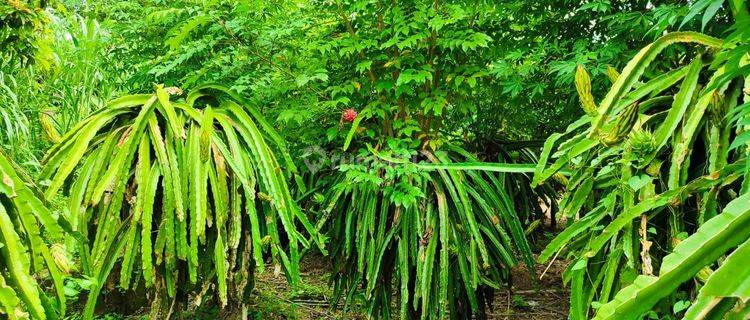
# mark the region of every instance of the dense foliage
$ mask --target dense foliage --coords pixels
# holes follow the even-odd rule
[[[37,56],[45,53],[44,41],[40,41],[45,35],[47,17],[44,13],[45,4],[36,2],[30,3],[19,0],[11,0],[0,3],[0,49],[0,57],[2,57],[2,62],[0,62],[0,70],[10,70],[27,66],[33,64],[36,60]]]
[[[723,40],[692,32],[679,32],[667,34],[642,49],[613,80],[612,88],[597,107],[591,95],[589,77],[583,68],[578,69],[576,80],[581,103],[589,114],[572,124],[565,133],[553,135],[547,142],[534,181],[539,184],[562,167],[574,168],[561,203],[562,213],[576,220],[552,242],[539,257],[543,263],[566,248],[574,262],[568,269],[566,277],[572,282],[571,318],[585,319],[596,305],[596,319],[635,319],[648,311],[651,315],[683,313],[696,290],[700,289],[699,298],[685,316],[693,319],[699,314],[721,317],[739,301],[736,313],[747,314],[744,302],[748,295],[732,289],[742,284],[722,283],[724,275],[741,263],[742,248],[722,262],[721,256],[749,238],[744,219],[750,217],[748,202],[748,155],[746,119],[748,102],[746,75],[748,30],[747,7],[737,1],[732,8],[737,18],[731,34]],[[684,66],[659,72],[659,67],[652,64],[667,47],[677,43],[693,43],[700,46]],[[695,277],[697,286],[680,285]],[[546,167],[547,156],[555,161]],[[647,70],[652,75],[640,81]]]
[[[0,317],[60,318],[70,309],[88,319],[109,310],[107,296],[147,294],[152,317],[167,318],[202,309],[222,310],[218,317],[247,316],[256,274],[270,268],[283,273],[296,292],[301,284],[300,260],[308,252],[329,256],[332,306],[368,314],[371,318],[432,319],[486,318],[496,289],[514,290],[511,276],[520,269],[535,277],[535,264],[564,259],[569,265],[563,277],[571,291],[570,318],[747,318],[748,209],[750,134],[750,21],[746,0],[652,1],[289,0],[275,1],[162,0],[40,1],[7,0],[0,4],[0,139],[0,219]],[[31,181],[43,186],[43,197]]]
[[[364,108],[376,102],[383,112],[398,113],[398,107],[441,114],[442,127],[490,143],[492,139],[540,138],[575,119],[581,112],[570,89],[576,64],[586,64],[596,76],[604,73],[607,66],[622,67],[636,48],[657,37],[688,10],[680,2],[600,1],[585,4],[567,1],[516,1],[498,2],[476,1],[413,1],[385,2],[363,1],[331,1],[237,2],[147,1],[140,3],[125,1],[99,1],[91,8],[105,21],[111,22],[119,43],[113,50],[128,65],[143,66],[138,70],[120,70],[132,74],[127,84],[138,89],[152,82],[193,87],[206,77],[226,84],[239,92],[261,100],[279,120],[300,125],[305,142],[320,141],[326,131],[318,129],[321,118],[329,131],[334,129],[338,118],[330,114],[347,107]],[[665,65],[674,63],[680,49],[675,47],[673,54],[658,63]],[[606,89],[607,81],[595,76],[594,89]],[[713,32],[722,32],[722,24],[708,26]]]

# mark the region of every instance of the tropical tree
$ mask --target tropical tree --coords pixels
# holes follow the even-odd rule
[[[318,107],[324,111],[320,119],[338,124],[326,131],[326,138],[357,161],[339,165],[327,185],[325,208],[319,221],[331,238],[335,275],[333,279],[335,294],[350,303],[362,292],[370,317],[390,318],[393,293],[399,297],[399,317],[405,319],[423,319],[483,317],[493,290],[506,283],[509,268],[522,263],[533,269],[531,250],[524,233],[523,213],[516,212],[516,203],[506,190],[508,184],[516,184],[515,176],[481,171],[489,169],[475,156],[461,148],[461,129],[446,128],[451,115],[469,115],[477,109],[470,98],[487,74],[485,63],[491,38],[481,30],[472,13],[479,13],[482,9],[467,9],[459,4],[417,1],[390,3],[356,1],[352,2],[319,3],[333,22],[315,27],[328,35],[314,44],[325,56],[329,78],[325,99]],[[529,167],[502,164],[490,169],[515,174],[531,171]]]
[[[0,153],[0,238],[0,314],[9,319],[22,319],[30,317],[34,319],[59,319],[66,313],[66,299],[63,286],[64,275],[70,270],[64,254],[51,249],[49,244],[61,243],[65,234],[55,217],[42,200],[38,191],[30,179],[9,160],[4,154]],[[48,296],[44,286],[48,284],[50,279],[56,295]],[[42,275],[49,274],[49,280]]]
[[[73,128],[45,156],[42,177],[50,180],[46,193],[51,196],[64,188],[69,196],[69,217],[74,229],[91,235],[87,242],[79,243],[82,271],[94,281],[84,312],[86,318],[92,317],[98,296],[117,262],[120,266],[120,286],[126,289],[141,279],[157,293],[153,310],[164,311],[162,305],[171,298],[185,304],[189,292],[196,291],[198,302],[213,282],[221,306],[244,303],[253,285],[254,270],[263,271],[267,255],[283,269],[292,284],[298,283],[300,250],[310,246],[310,242],[296,226],[300,223],[322,250],[322,241],[290,196],[287,181],[296,170],[285,150],[284,143],[256,109],[227,89],[217,86],[206,86],[191,92],[181,100],[171,101],[170,95],[182,95],[179,89],[158,87],[155,94],[130,95],[112,101]]]

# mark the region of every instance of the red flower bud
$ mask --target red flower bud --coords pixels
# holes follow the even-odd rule
[[[353,122],[356,118],[358,114],[355,110],[350,108],[343,111],[342,116],[342,120],[346,122]]]

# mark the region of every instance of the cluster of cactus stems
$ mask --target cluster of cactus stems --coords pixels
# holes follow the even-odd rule
[[[148,287],[171,299],[185,300],[194,289],[213,284],[221,305],[245,301],[252,286],[254,269],[263,270],[267,256],[284,269],[292,285],[299,282],[299,261],[302,250],[316,242],[323,251],[323,241],[292,198],[287,183],[295,169],[280,137],[255,109],[220,86],[209,85],[192,91],[183,98],[173,100],[165,89],[158,87],[154,94],[127,96],[114,100],[66,133],[45,157],[42,177],[50,181],[45,194],[52,197],[62,189],[69,195],[69,219],[74,230],[93,236],[77,244],[83,274],[95,280],[84,310],[84,317],[92,318],[98,295],[116,263],[120,262],[120,286],[127,289],[135,279],[142,279]],[[282,171],[277,155],[282,157],[287,171]]]
[[[29,178],[16,168],[4,154],[0,154],[0,311],[10,319],[20,317],[30,317],[34,319],[57,319],[58,313],[65,314],[66,298],[64,290],[64,277],[69,270],[70,264],[64,248],[60,248],[66,230],[59,225],[54,216],[39,196],[39,192]],[[44,290],[36,276],[42,273],[48,273],[56,294],[50,297]],[[53,244],[51,250],[46,244]]]
[[[747,65],[748,59],[708,61],[706,57],[722,57],[717,52],[731,48],[723,40],[692,32],[678,32],[665,35],[641,50],[620,73],[607,71],[612,87],[597,107],[590,93],[590,79],[583,67],[578,67],[575,80],[581,103],[586,115],[568,127],[565,132],[552,135],[546,142],[534,180],[535,185],[543,183],[564,168],[572,169],[561,203],[561,212],[571,218],[571,224],[550,243],[539,256],[540,262],[545,263],[565,252],[572,262],[563,277],[571,286],[570,319],[635,319],[650,311],[669,313],[681,289],[698,297],[685,315],[692,320],[708,313],[746,315],[750,309],[731,290],[744,284],[729,283],[726,276],[748,260],[740,252],[749,246],[747,241],[719,264],[720,258],[750,238],[750,196],[748,192],[748,149],[739,138],[747,134],[747,127],[738,125],[747,114],[748,96],[739,96],[749,83],[729,70]],[[704,56],[699,53],[686,65],[644,79],[643,74],[664,48],[675,43],[700,46],[708,53]],[[697,279],[692,285],[679,286],[691,279]]]

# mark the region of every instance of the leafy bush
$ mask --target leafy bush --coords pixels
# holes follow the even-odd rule
[[[64,231],[39,196],[33,184],[4,154],[0,153],[0,315],[13,319],[30,317],[34,319],[56,319],[64,315],[66,308],[66,300],[63,287],[65,261],[58,259],[49,247],[49,243],[59,243],[64,235]],[[42,284],[47,281],[44,274],[48,274],[56,293],[55,297],[48,296]],[[59,261],[62,267],[58,266]]]
[[[282,267],[293,285],[299,281],[300,246],[309,248],[309,241],[296,227],[300,222],[320,246],[322,241],[291,197],[286,182],[288,178],[277,159],[283,157],[287,174],[296,171],[284,148],[284,143],[256,109],[220,86],[207,86],[191,92],[183,100],[171,101],[167,89],[157,88],[156,94],[127,96],[114,100],[66,133],[45,157],[42,178],[50,180],[46,193],[52,196],[65,186],[69,196],[69,218],[75,228],[91,235],[88,242],[80,243],[78,249],[84,274],[95,280],[83,316],[92,317],[97,299],[115,264],[120,260],[120,287],[129,288],[133,279],[143,279],[147,287],[154,287],[158,296],[187,298],[186,293],[215,281],[217,293],[222,306],[229,302],[242,303],[252,287],[254,270],[263,270],[267,252]],[[172,94],[182,94],[178,88],[169,88]]]
[[[9,0],[0,3],[0,49],[0,56],[3,60],[0,64],[0,70],[9,70],[33,64],[40,53],[40,48],[47,48],[42,40],[46,33],[44,27],[48,20],[43,7],[36,3],[31,4],[23,0]],[[43,49],[41,54],[46,53]]]

